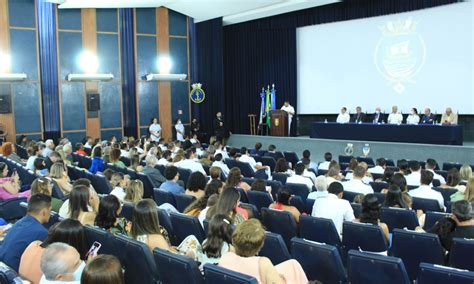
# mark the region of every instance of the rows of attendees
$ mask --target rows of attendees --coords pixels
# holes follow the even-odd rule
[[[265,257],[256,258],[265,238],[265,231],[258,220],[249,218],[249,212],[240,205],[241,195],[249,191],[267,191],[272,201],[269,208],[290,212],[297,223],[304,212],[292,205],[292,190],[285,186],[273,192],[266,181],[282,174],[286,177],[282,184],[305,184],[308,190],[307,199],[316,200],[309,215],[331,219],[341,236],[343,221],[368,223],[380,226],[389,242],[391,237],[386,224],[380,222],[380,210],[381,206],[404,208],[411,208],[412,196],[438,200],[441,209],[446,205],[441,193],[431,188],[435,179],[440,187],[458,190],[451,196],[453,217],[441,220],[430,232],[438,234],[445,248],[449,251],[451,240],[455,237],[474,238],[474,231],[471,220],[471,205],[474,200],[474,182],[471,166],[450,169],[446,179],[435,173],[436,161],[429,159],[422,170],[419,162],[398,161],[398,168],[387,166],[386,159],[378,158],[376,166],[371,168],[365,163],[352,159],[343,172],[340,164],[332,160],[330,153],[326,153],[324,161],[318,164],[311,160],[309,150],[304,150],[302,160],[291,163],[272,145],[263,154],[258,143],[253,150],[232,148],[228,151],[220,142],[215,142],[204,148],[196,139],[183,142],[165,143],[163,139],[156,144],[144,138],[137,140],[124,138],[120,143],[112,136],[108,141],[98,142],[86,137],[84,144],[78,143],[73,155],[70,141],[62,139],[56,147],[50,139],[44,143],[27,141],[19,146],[28,149],[29,158],[23,160],[17,155],[14,143],[4,143],[1,154],[8,159],[23,164],[39,177],[30,185],[22,185],[17,172],[10,172],[5,163],[0,163],[2,178],[0,185],[0,198],[29,197],[27,215],[13,225],[3,226],[4,241],[0,249],[0,259],[15,270],[23,277],[35,283],[53,283],[57,281],[80,281],[86,283],[104,283],[106,278],[118,283],[123,280],[120,264],[113,256],[88,255],[83,238],[82,225],[94,225],[115,234],[125,235],[144,243],[152,250],[157,248],[190,256],[201,264],[212,263],[251,275],[264,283],[303,283],[308,281],[299,263],[293,260],[275,266]],[[209,221],[207,239],[200,243],[192,234],[177,246],[172,246],[166,230],[160,225],[155,200],[143,199],[144,185],[140,180],[133,180],[119,171],[113,171],[114,167],[130,169],[147,175],[154,187],[167,192],[192,196],[194,200],[182,213],[198,217],[201,223]],[[74,154],[92,157],[88,171],[106,176],[112,190],[108,195],[98,195],[88,179],[69,180],[67,165],[74,165]],[[251,185],[244,181],[239,168],[228,168],[226,159],[233,159],[249,164],[258,178]],[[351,204],[343,198],[345,192],[361,193],[356,199],[362,204],[362,213],[356,218]],[[370,182],[386,182],[387,186],[381,191],[387,194],[383,205],[375,195]],[[48,222],[51,210],[56,211],[64,220],[47,230],[41,225]],[[123,204],[135,204],[131,220],[120,217]],[[276,165],[266,165],[256,161],[260,154],[274,158]],[[163,211],[178,212],[174,205],[157,201]],[[180,178],[179,169],[189,169],[192,173],[185,183]],[[65,196],[63,200],[53,197],[53,186],[58,187]],[[417,212],[423,225],[424,212]],[[325,175],[317,176],[318,171],[327,171]],[[104,267],[108,262],[116,264]]]

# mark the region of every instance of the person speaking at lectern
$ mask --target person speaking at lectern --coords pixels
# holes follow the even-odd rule
[[[291,136],[290,132],[291,130],[292,117],[294,116],[295,112],[294,107],[290,105],[288,101],[285,101],[283,106],[281,107],[281,111],[282,110],[288,113],[288,135]]]

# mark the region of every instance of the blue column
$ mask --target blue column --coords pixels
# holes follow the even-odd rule
[[[56,5],[43,0],[39,0],[37,3],[38,25],[39,51],[42,100],[44,131],[44,139],[58,139],[61,135],[59,100],[58,79],[57,48],[56,25]]]
[[[121,53],[122,75],[122,89],[123,119],[124,135],[137,137],[138,133],[137,125],[136,98],[136,88],[135,71],[134,42],[133,9],[119,9],[120,17],[120,37]]]
[[[190,17],[189,20],[189,41],[190,51],[189,49],[190,55],[190,66],[191,70],[190,71],[191,75],[189,79],[191,84],[197,83],[198,74],[197,57],[197,53],[196,30],[196,24],[194,23],[194,19]],[[192,107],[191,110],[191,115],[190,113],[191,118],[197,118],[200,116],[199,105],[192,102],[190,102]]]

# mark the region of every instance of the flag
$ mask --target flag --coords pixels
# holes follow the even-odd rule
[[[263,122],[263,118],[265,115],[265,91],[263,87],[262,90],[260,94],[261,102],[260,115],[259,120],[259,124],[260,126]]]
[[[270,91],[269,86],[266,91],[266,123],[269,128],[271,125],[270,116],[271,104]]]
[[[275,86],[276,85],[272,84],[271,95],[271,109],[274,110],[276,109],[276,93]]]

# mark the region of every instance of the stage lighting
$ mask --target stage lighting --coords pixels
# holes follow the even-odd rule
[[[172,65],[172,62],[170,58],[166,56],[162,56],[164,57],[159,57],[157,62],[158,66],[159,73],[162,74],[170,74],[171,69]]]
[[[1,53],[0,54],[0,74],[4,74],[10,71],[11,67],[11,57],[9,54]]]
[[[96,55],[91,52],[86,50],[87,51],[84,51],[79,55],[78,64],[82,71],[88,74],[96,73],[98,69],[99,65],[99,61]]]

